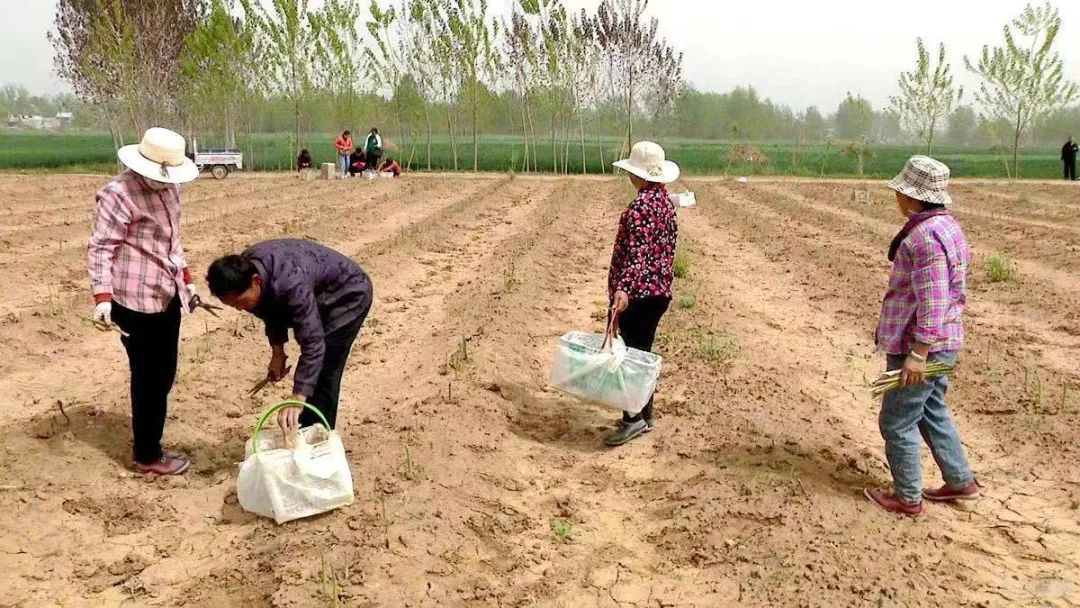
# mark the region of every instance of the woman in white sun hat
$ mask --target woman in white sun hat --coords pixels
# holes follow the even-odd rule
[[[114,324],[124,332],[121,341],[127,352],[130,370],[134,469],[143,474],[178,475],[187,469],[190,461],[181,453],[162,449],[161,442],[166,417],[168,397],[176,375],[181,311],[189,311],[197,293],[180,240],[180,196],[178,185],[197,179],[199,170],[185,155],[185,140],[179,134],[161,127],[147,130],[139,144],[122,147],[117,156],[127,168],[97,192],[93,229],[88,248],[88,267],[95,304],[94,321],[103,330]]]
[[[949,502],[979,498],[980,488],[969,464],[958,432],[945,401],[949,377],[924,378],[927,361],[954,364],[964,341],[962,316],[966,300],[966,276],[971,254],[963,231],[947,208],[953,203],[948,191],[950,169],[941,162],[925,156],[914,156],[889,186],[895,191],[899,211],[907,220],[890,245],[888,257],[893,266],[876,334],[877,349],[886,354],[888,370],[901,370],[901,387],[884,394],[878,422],[893,480],[892,490],[866,489],[865,496],[887,511],[915,517],[923,513],[923,500]],[[922,480],[921,441],[928,443],[946,484],[938,489],[924,490]]]
[[[678,165],[666,160],[664,149],[656,143],[643,141],[634,145],[629,158],[614,163],[615,167],[626,171],[638,194],[622,213],[609,271],[608,290],[610,305],[610,326],[617,329],[628,347],[651,352],[658,326],[671,301],[677,233],[676,208],[664,186],[678,179],[680,172]],[[620,446],[652,429],[655,417],[652,398],[639,414],[632,416],[624,413],[615,433],[606,439],[607,446]]]

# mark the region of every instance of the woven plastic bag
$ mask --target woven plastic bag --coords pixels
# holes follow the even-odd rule
[[[571,332],[561,337],[557,348],[550,382],[554,388],[587,401],[611,407],[635,415],[641,411],[654,393],[660,372],[662,358],[654,354],[626,347],[622,339],[616,336],[609,339],[610,334],[598,334],[579,332]]]
[[[294,401],[286,401],[272,407],[262,415],[245,447],[245,460],[240,467],[237,483],[237,495],[240,506],[246,510],[275,520],[278,524],[323,513],[352,503],[354,499],[352,478],[342,441],[336,431],[331,430],[322,413],[312,406]],[[260,435],[266,421],[283,407],[303,406],[315,412],[322,421],[322,426],[315,425],[302,429],[292,439],[293,446],[287,445],[285,438],[275,433]]]

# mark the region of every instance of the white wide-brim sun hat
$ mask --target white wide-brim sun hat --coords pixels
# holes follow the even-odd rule
[[[199,170],[193,161],[185,156],[185,140],[179,133],[163,128],[156,127],[146,130],[139,144],[124,146],[117,151],[118,159],[127,167],[145,178],[163,183],[180,184],[191,182],[199,176]]]
[[[680,175],[680,168],[675,162],[667,161],[664,149],[654,142],[644,141],[635,144],[632,149],[629,158],[614,162],[613,166],[650,182],[667,184],[676,181]]]

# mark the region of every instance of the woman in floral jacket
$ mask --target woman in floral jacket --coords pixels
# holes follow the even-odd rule
[[[621,216],[609,272],[609,291],[611,326],[616,327],[628,347],[651,352],[658,326],[671,301],[677,233],[676,209],[664,185],[677,180],[681,171],[676,164],[666,160],[663,148],[653,142],[640,142],[633,147],[630,158],[613,164],[627,173],[638,194]],[[604,442],[609,446],[620,446],[651,430],[655,424],[652,398],[637,415],[624,414],[615,433]]]

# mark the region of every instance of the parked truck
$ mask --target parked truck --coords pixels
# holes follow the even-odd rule
[[[232,170],[243,170],[243,152],[236,149],[216,148],[203,151],[198,148],[197,140],[192,138],[192,159],[201,171],[209,170],[215,179],[225,179]]]

